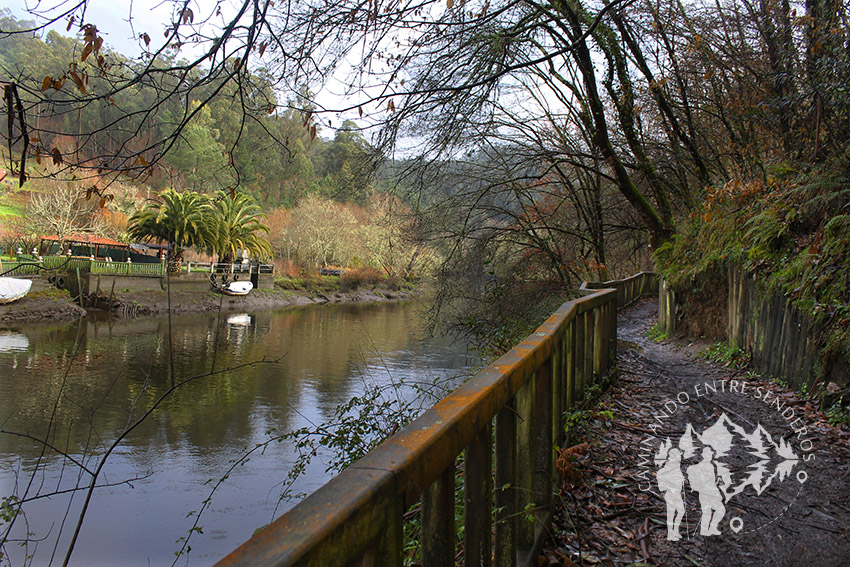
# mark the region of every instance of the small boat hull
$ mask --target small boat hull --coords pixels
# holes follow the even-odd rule
[[[27,295],[31,288],[32,284],[32,280],[4,277],[0,277],[0,304],[4,304],[13,302]]]
[[[224,294],[232,296],[243,296],[248,294],[253,288],[253,284],[249,281],[234,281],[223,285],[218,289]]]

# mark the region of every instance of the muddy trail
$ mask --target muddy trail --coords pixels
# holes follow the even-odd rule
[[[573,416],[570,442],[559,458],[560,490],[553,534],[541,557],[541,565],[799,566],[850,566],[850,449],[847,429],[831,426],[815,402],[801,397],[771,380],[706,361],[699,353],[704,346],[673,339],[658,343],[645,336],[656,320],[657,303],[647,299],[619,314],[619,376],[591,407]]]

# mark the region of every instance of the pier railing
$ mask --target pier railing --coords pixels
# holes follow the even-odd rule
[[[45,256],[39,260],[35,259],[22,261],[3,261],[0,265],[0,273],[8,272],[12,275],[32,275],[56,270],[72,272],[78,269],[82,272],[98,275],[111,275],[157,277],[166,277],[167,262],[116,262],[80,257],[56,256]],[[188,262],[180,268],[183,273],[197,273],[258,274],[274,274],[274,264],[226,263],[210,263]]]
[[[626,305],[645,294],[657,294],[657,276],[643,273],[624,280],[611,281],[584,297],[565,303],[530,336],[396,434],[391,437],[223,559],[219,566],[294,566],[401,565],[403,561],[403,519],[407,510],[422,499],[420,548],[423,566],[456,564],[455,485],[458,460],[463,454],[464,495],[463,562],[466,566],[493,566],[533,565],[550,526],[554,473],[553,448],[562,436],[562,414],[583,397],[586,388],[608,373],[616,357],[616,313],[618,305]]]
[[[37,259],[22,261],[5,261],[0,264],[0,273],[14,269],[13,273],[17,275],[31,275],[55,271],[72,272],[76,270],[86,273],[106,275],[125,275],[154,276],[161,277],[165,275],[166,264],[164,262],[144,263],[117,262],[98,260],[82,257],[54,256],[45,256],[39,260]]]
[[[37,274],[39,270],[38,264],[32,262],[22,261],[0,261],[0,274],[5,274],[11,276],[30,275]]]
[[[165,276],[167,266],[165,262],[147,263],[110,262],[95,260],[90,261],[89,270],[91,274],[100,275],[115,275],[142,276],[161,277]]]

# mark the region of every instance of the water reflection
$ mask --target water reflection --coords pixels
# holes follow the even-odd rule
[[[64,327],[31,327],[16,333],[18,350],[0,350],[0,419],[3,429],[50,437],[52,444],[91,468],[122,433],[159,402],[159,408],[129,434],[109,460],[102,483],[114,483],[142,476],[135,482],[102,489],[96,493],[72,565],[171,565],[179,536],[185,536],[193,521],[185,516],[200,507],[210,490],[203,482],[219,479],[232,461],[267,438],[268,430],[284,431],[329,418],[337,406],[375,383],[401,383],[399,394],[405,396],[411,383],[428,383],[454,376],[469,363],[464,347],[449,340],[423,340],[417,305],[388,304],[375,306],[326,306],[271,312],[176,317],[170,322],[172,340],[168,343],[168,319],[145,319],[127,322],[83,321]],[[226,482],[201,523],[205,532],[194,536],[190,563],[207,564],[245,540],[258,527],[270,521],[277,502],[276,492],[295,456],[293,447],[280,443],[255,456]],[[41,456],[41,447],[16,436],[0,435],[0,497],[13,492],[16,471],[23,476]],[[61,549],[71,530],[60,531],[50,523],[68,504],[68,496],[34,502],[27,513],[30,529],[48,538],[39,545],[36,565],[59,536]],[[79,472],[53,453],[39,485],[43,492],[71,488]],[[316,462],[296,489],[310,491],[326,480],[323,462]],[[197,376],[163,401],[172,384]],[[82,495],[74,497],[72,510],[82,501]]]
[[[11,352],[26,352],[29,347],[29,339],[23,334],[12,331],[0,331],[0,353]]]

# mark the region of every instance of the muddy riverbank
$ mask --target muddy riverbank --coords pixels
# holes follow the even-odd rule
[[[246,296],[236,297],[225,296],[213,291],[172,291],[170,295],[166,292],[144,291],[116,294],[111,309],[116,315],[134,317],[166,314],[170,308],[173,314],[199,313],[217,311],[254,311],[301,305],[332,303],[351,303],[355,302],[372,303],[409,299],[420,292],[408,289],[396,290],[377,286],[373,288],[318,293],[312,292],[287,290],[279,288],[254,290]],[[92,306],[82,307],[66,292],[52,289],[31,292],[27,297],[10,304],[0,305],[0,328],[15,328],[28,323],[65,321],[84,317],[91,311],[105,311]]]

